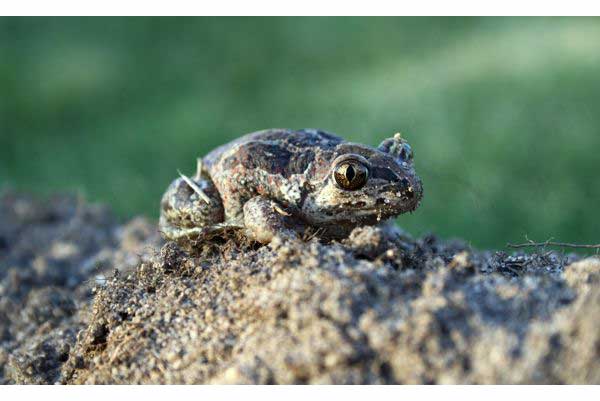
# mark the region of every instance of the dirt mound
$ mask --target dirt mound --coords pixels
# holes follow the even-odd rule
[[[600,332],[597,318],[600,306],[600,260],[550,252],[530,254],[474,251],[460,241],[441,241],[432,236],[414,240],[401,232],[392,239],[376,228],[359,228],[346,241],[324,244],[315,239],[258,245],[234,237],[211,243],[191,256],[171,243],[161,244],[153,224],[137,219],[120,226],[102,207],[86,205],[71,197],[42,203],[10,194],[2,197],[0,212],[0,340],[1,380],[5,383],[507,383],[600,383]]]
[[[58,196],[43,200],[9,192],[0,195],[0,383],[52,383],[58,380],[61,366],[67,360],[78,333],[87,327],[89,308],[95,283],[103,281],[103,277],[117,266],[122,269],[134,268],[143,258],[144,254],[159,245],[155,227],[143,219],[135,219],[122,227],[105,206],[87,204],[75,196]]]

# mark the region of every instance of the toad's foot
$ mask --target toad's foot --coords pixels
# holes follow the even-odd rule
[[[289,239],[298,238],[297,232],[285,226],[285,220],[289,215],[277,202],[257,196],[251,199],[244,204],[244,222],[246,229],[247,236],[261,243],[265,244],[271,242],[274,236],[278,236],[284,239]]]
[[[164,238],[178,243],[182,245],[190,244],[192,245],[216,237],[221,236],[229,232],[239,230],[243,228],[243,225],[234,222],[222,223],[218,223],[210,226],[198,227],[193,227],[187,228],[174,226],[164,221],[161,216],[161,221],[159,225],[159,230]]]
[[[183,244],[187,242],[196,243],[223,234],[228,230],[242,228],[244,224],[236,224],[232,222],[223,223],[224,219],[224,211],[218,191],[208,176],[202,174],[201,166],[199,161],[198,173],[192,178],[188,177],[180,173],[181,177],[173,181],[165,193],[161,202],[161,213],[159,223],[159,230],[164,238]]]

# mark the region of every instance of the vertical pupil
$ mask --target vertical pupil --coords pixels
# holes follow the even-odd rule
[[[346,178],[351,182],[355,176],[355,172],[353,167],[350,165],[348,167],[346,171]]]

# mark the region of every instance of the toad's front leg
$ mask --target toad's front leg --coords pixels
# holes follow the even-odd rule
[[[260,196],[256,196],[245,203],[243,208],[244,216],[244,223],[248,237],[264,244],[269,243],[276,235],[285,239],[292,239],[298,237],[297,233],[286,225],[286,221],[290,216],[277,202],[264,198]]]
[[[191,178],[184,175],[172,182],[162,198],[159,228],[163,236],[168,240],[176,241],[182,245],[191,245],[235,226],[224,222],[224,209],[218,192],[209,177],[199,167],[197,175]]]

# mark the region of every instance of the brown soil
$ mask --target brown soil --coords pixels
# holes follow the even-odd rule
[[[140,217],[120,225],[107,209],[66,195],[42,201],[9,192],[0,197],[0,383],[589,383],[600,384],[600,259],[580,257],[541,250],[534,254],[478,251],[459,241],[442,241],[431,235],[417,240],[403,234],[390,241],[379,229],[367,227],[356,230],[350,238],[340,243],[323,244],[314,239],[258,246],[234,234],[207,244],[191,256],[171,243],[162,243],[153,224]]]

